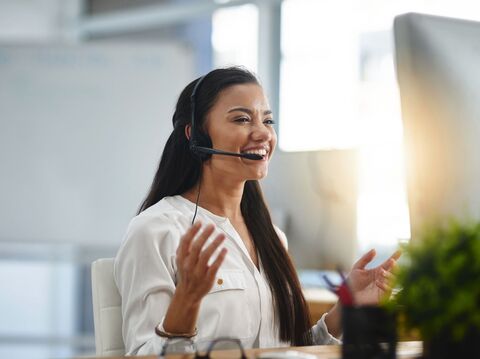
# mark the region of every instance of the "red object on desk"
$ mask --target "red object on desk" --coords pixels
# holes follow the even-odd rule
[[[328,278],[325,274],[323,276],[326,282],[329,286],[331,291],[336,294],[339,298],[340,302],[343,306],[353,306],[354,304],[354,300],[352,292],[349,287],[348,284],[347,279],[339,269],[339,273],[342,279],[342,283],[338,286],[334,285]]]

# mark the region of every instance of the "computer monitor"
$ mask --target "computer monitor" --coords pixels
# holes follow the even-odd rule
[[[442,222],[453,217],[462,220],[480,220],[480,23],[455,19],[411,13],[395,17],[394,30],[396,54],[396,67],[400,91],[406,153],[406,162],[407,182],[412,238],[426,225]]]

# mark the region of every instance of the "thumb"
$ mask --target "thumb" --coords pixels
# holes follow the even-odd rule
[[[353,265],[353,269],[364,269],[367,264],[372,261],[376,254],[376,253],[375,249],[372,249],[365,254]]]

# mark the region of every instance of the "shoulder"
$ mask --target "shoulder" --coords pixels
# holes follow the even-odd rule
[[[167,197],[145,210],[133,218],[128,225],[120,250],[121,252],[125,248],[132,250],[139,247],[143,250],[150,248],[154,248],[158,250],[162,247],[176,247],[181,236],[190,227],[189,218],[189,214],[184,212],[172,205],[171,197]]]

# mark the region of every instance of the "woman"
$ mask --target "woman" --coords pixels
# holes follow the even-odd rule
[[[151,188],[136,217],[131,222],[115,262],[115,279],[122,298],[123,332],[127,354],[158,354],[169,337],[189,337],[200,347],[220,336],[238,337],[245,348],[338,343],[340,332],[340,309],[337,305],[310,329],[308,310],[295,269],[288,254],[286,237],[272,222],[258,182],[267,175],[269,161],[274,151],[277,140],[273,125],[272,113],[262,89],[254,75],[241,68],[216,69],[189,84],[180,95],[173,118],[174,129],[167,142]],[[355,264],[349,275],[350,284],[358,304],[377,303],[381,295],[389,292],[390,271],[398,257],[397,253],[380,266],[366,271],[364,266],[373,259],[375,252],[371,250]],[[230,152],[233,156],[213,154],[211,148]],[[179,346],[187,346],[187,341],[182,341]]]

